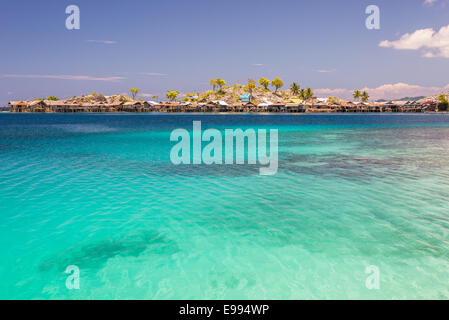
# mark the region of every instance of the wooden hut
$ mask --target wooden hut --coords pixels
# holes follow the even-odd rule
[[[200,106],[198,103],[194,102],[193,103],[189,103],[185,105],[184,110],[184,112],[199,112],[201,111]]]
[[[87,111],[82,108],[81,109],[81,104],[79,104],[69,103],[63,100],[45,100],[44,102],[47,107],[46,113],[47,112],[67,113],[70,112],[80,112]]]
[[[179,112],[181,109],[181,104],[176,102],[166,102],[161,104],[161,112]]]
[[[121,107],[121,111],[128,112],[141,112],[143,107],[142,104],[142,102],[138,101],[127,101],[129,102],[125,102]]]
[[[113,103],[104,104],[103,109],[104,107],[104,111],[102,112],[117,112],[121,109],[122,105],[122,103],[120,102],[111,102]]]
[[[142,101],[141,103],[142,107],[141,112],[150,112],[151,110],[152,105],[150,104],[146,101]]]
[[[50,107],[48,105],[44,100],[34,100],[28,104],[29,111],[32,112],[52,112]]]
[[[161,106],[159,105],[161,104],[154,101],[145,101],[148,106],[149,112],[160,112]]]
[[[257,112],[257,105],[253,104],[255,103],[249,102],[245,102],[247,103],[243,103],[243,112]]]
[[[281,111],[288,113],[301,113],[305,112],[305,107],[303,104],[301,99],[295,98],[291,98],[287,100],[283,108],[281,108]]]
[[[11,101],[8,103],[9,109],[10,107],[10,112],[16,112],[20,113],[23,112],[27,112],[28,108],[28,104],[26,102],[22,101]]]
[[[272,103],[268,101],[264,101],[264,102],[257,105],[257,111],[259,112],[266,113],[264,112],[269,112],[268,109],[272,104]]]
[[[202,112],[217,112],[217,105],[211,101],[208,102],[202,105],[202,109],[201,107]]]

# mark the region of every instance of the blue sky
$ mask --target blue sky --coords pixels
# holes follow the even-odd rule
[[[58,0],[36,1],[15,0],[0,2],[1,43],[3,47],[0,53],[0,106],[10,101],[53,95],[63,98],[97,91],[106,95],[125,92],[131,87],[140,88],[143,96],[156,95],[162,97],[166,90],[173,89],[183,92],[208,89],[208,79],[219,77],[225,79],[229,84],[246,82],[249,77],[281,78],[287,88],[294,80],[304,87],[312,87],[319,96],[335,95],[345,97],[354,89],[368,88],[373,98],[388,98],[435,93],[448,88],[449,80],[445,71],[449,69],[449,29],[440,29],[449,26],[449,0],[325,0],[303,1],[299,0],[257,1],[174,0],[170,1],[132,0]],[[365,26],[365,7],[376,4],[380,8],[381,30],[368,30]],[[73,4],[80,8],[81,30],[66,30],[66,7]]]

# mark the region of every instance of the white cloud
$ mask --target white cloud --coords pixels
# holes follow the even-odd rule
[[[314,89],[314,93],[318,96],[337,96],[346,97],[350,92],[350,90],[348,89],[338,88],[334,89],[326,88],[322,88],[318,89]]]
[[[122,77],[95,77],[83,75],[52,75],[32,74],[1,74],[0,77],[5,78],[12,78],[35,79],[52,79],[67,80],[90,81],[108,81],[113,82],[125,79],[127,78]]]
[[[402,36],[399,40],[391,41],[386,40],[379,43],[380,47],[392,48],[398,50],[423,50],[423,57],[428,58],[433,58],[438,57],[449,58],[449,25],[441,28],[438,32],[431,28],[417,30],[411,34],[407,33]]]
[[[260,67],[265,65],[264,64],[256,63],[257,64],[252,64],[252,66]]]
[[[425,0],[424,3],[424,5],[431,6],[439,0]]]
[[[116,44],[117,42],[118,41],[108,40],[87,40],[87,42],[94,43],[109,44]]]
[[[146,93],[142,93],[138,95],[146,98],[150,98],[154,96],[157,96],[157,94]]]
[[[149,72],[147,73],[142,73],[143,75],[152,76],[167,76],[167,74],[161,73]]]
[[[385,84],[375,88],[370,88],[366,87],[359,90],[364,90],[368,92],[372,100],[379,99],[397,99],[409,96],[409,97],[420,96],[425,96],[437,94],[449,90],[449,84],[444,87],[429,87],[417,85],[412,85],[404,83],[397,83],[395,84]],[[317,96],[338,96],[345,99],[352,99],[352,94],[354,90],[350,89],[338,88],[336,89],[323,88],[319,89],[315,89],[314,91]]]
[[[321,73],[331,73],[336,72],[336,69],[318,69],[320,70],[316,70],[316,72]]]

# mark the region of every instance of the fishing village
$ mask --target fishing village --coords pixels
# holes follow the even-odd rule
[[[311,88],[301,89],[297,83],[293,83],[288,90],[279,90],[284,85],[281,79],[277,78],[271,81],[261,77],[257,82],[249,78],[247,85],[236,84],[231,86],[226,86],[226,82],[221,79],[210,79],[212,90],[201,92],[182,94],[178,91],[170,90],[165,94],[166,101],[160,101],[158,96],[151,96],[152,100],[146,100],[139,96],[140,89],[131,88],[129,94],[124,94],[107,96],[94,92],[90,94],[66,99],[59,99],[54,96],[31,100],[11,101],[2,110],[14,113],[107,113],[121,112],[138,113],[151,112],[174,113],[314,113],[352,113],[385,112],[389,113],[426,112],[448,111],[448,100],[447,95],[443,94],[411,100],[403,99],[396,101],[370,101],[368,92],[356,89],[353,94],[353,101],[332,97],[320,98],[315,96]],[[274,86],[273,90],[269,89],[269,85]]]

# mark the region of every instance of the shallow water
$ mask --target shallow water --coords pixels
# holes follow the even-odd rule
[[[412,114],[408,115],[188,115],[118,114],[102,115],[0,114],[0,299],[331,299],[449,298],[449,115]],[[192,129],[192,120],[201,120],[204,128],[262,128],[279,130],[279,170],[276,176],[259,176],[258,166],[174,166],[170,161],[170,132],[177,128]],[[71,264],[80,267],[80,290],[67,290],[64,270]],[[380,271],[380,290],[367,290],[365,267],[376,265]]]

